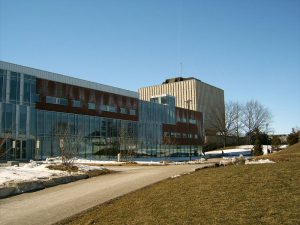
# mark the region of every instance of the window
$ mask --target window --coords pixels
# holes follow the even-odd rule
[[[170,137],[170,133],[168,132],[164,132],[164,137]]]
[[[46,97],[46,103],[53,104],[57,104],[56,99],[55,97],[47,96]]]
[[[63,98],[57,98],[59,99],[59,103],[58,104],[66,106],[68,105],[68,100]]]
[[[12,72],[10,83],[10,100],[11,102],[15,102],[17,97],[18,84],[17,79],[17,73]]]
[[[136,110],[134,109],[130,109],[130,110],[129,114],[132,115],[136,115]]]
[[[181,138],[181,133],[175,133],[176,138]]]
[[[63,98],[58,98],[50,96],[46,96],[46,103],[53,104],[57,104],[67,106],[68,104],[68,100]]]
[[[100,110],[103,111],[108,111],[108,106],[106,105],[100,105]]]
[[[150,101],[154,103],[159,103],[159,99],[156,97],[152,97],[154,98],[150,98]]]
[[[109,112],[116,112],[116,107],[112,106],[107,107],[109,108]]]
[[[120,113],[125,114],[127,114],[127,109],[125,108],[120,108]]]
[[[20,113],[19,111],[20,115],[19,128],[19,134],[26,134],[26,126],[27,112],[27,108],[24,106],[20,106]]]
[[[90,109],[95,110],[96,108],[96,107],[95,103],[88,103],[88,109]]]
[[[5,128],[4,132],[8,132],[11,133],[12,131],[13,115],[13,109],[12,104],[5,104],[4,113],[2,120],[3,126],[5,123]]]
[[[104,105],[100,105],[100,109],[101,111],[116,112],[116,107],[112,106]]]
[[[81,107],[81,101],[77,100],[72,100],[72,106],[75,107]]]
[[[36,99],[35,100],[36,102],[40,102],[41,100],[40,94],[36,94]]]
[[[190,119],[190,123],[192,124],[196,124],[196,120],[194,119]]]
[[[29,80],[25,79],[24,80],[24,95],[23,99],[25,103],[30,103],[31,86],[31,82]]]

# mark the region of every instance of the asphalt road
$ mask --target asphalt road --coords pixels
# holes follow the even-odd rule
[[[204,165],[199,164],[197,165],[147,166],[127,166],[107,167],[107,168],[120,171],[120,173],[111,174],[92,178],[78,181],[72,183],[61,185],[30,193],[26,193],[8,198],[0,200],[0,224],[7,224],[12,225],[16,224],[29,225],[41,224],[42,225],[51,224],[78,213],[82,211],[117,197],[170,177],[176,175],[191,172]]]

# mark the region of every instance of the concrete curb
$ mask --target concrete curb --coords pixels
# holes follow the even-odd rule
[[[218,163],[208,163],[210,164],[206,164],[206,165],[195,169],[195,171],[203,170],[204,169],[209,168],[213,168],[218,167]]]
[[[19,194],[27,192],[35,191],[50,187],[56,186],[57,185],[64,184],[72,182],[83,179],[86,179],[90,177],[86,174],[77,174],[79,175],[74,175],[59,177],[54,177],[50,179],[45,180],[29,181],[20,182],[14,183],[7,183],[3,185],[5,186],[0,187],[0,199]]]

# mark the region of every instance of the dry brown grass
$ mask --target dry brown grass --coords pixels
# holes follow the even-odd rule
[[[60,164],[55,164],[57,165],[50,165],[46,167],[52,170],[58,170],[72,172],[78,172],[79,170],[79,168],[78,167],[73,165],[74,166],[68,166]],[[116,171],[111,170],[104,168],[97,170],[92,170],[84,172],[91,178],[92,177],[108,174],[116,173]]]
[[[60,224],[206,224],[224,224],[228,225],[233,224],[300,224],[300,215],[299,211],[300,205],[300,181],[299,177],[300,167],[300,162],[298,157],[288,155],[298,155],[300,144],[273,156],[281,163],[270,164],[244,165],[221,167],[211,169],[201,170],[194,173],[173,179],[169,179],[129,194],[101,205],[61,222]]]
[[[53,164],[55,165],[50,165],[46,167],[52,170],[58,170],[72,172],[78,172],[78,167],[73,165],[74,166],[68,166],[61,164]]]

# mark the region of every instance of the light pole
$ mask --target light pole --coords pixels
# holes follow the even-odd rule
[[[188,128],[188,132],[189,148],[189,157],[191,162],[191,144],[190,129],[190,104],[192,100],[189,99],[184,101],[187,105],[188,109],[187,116]]]

